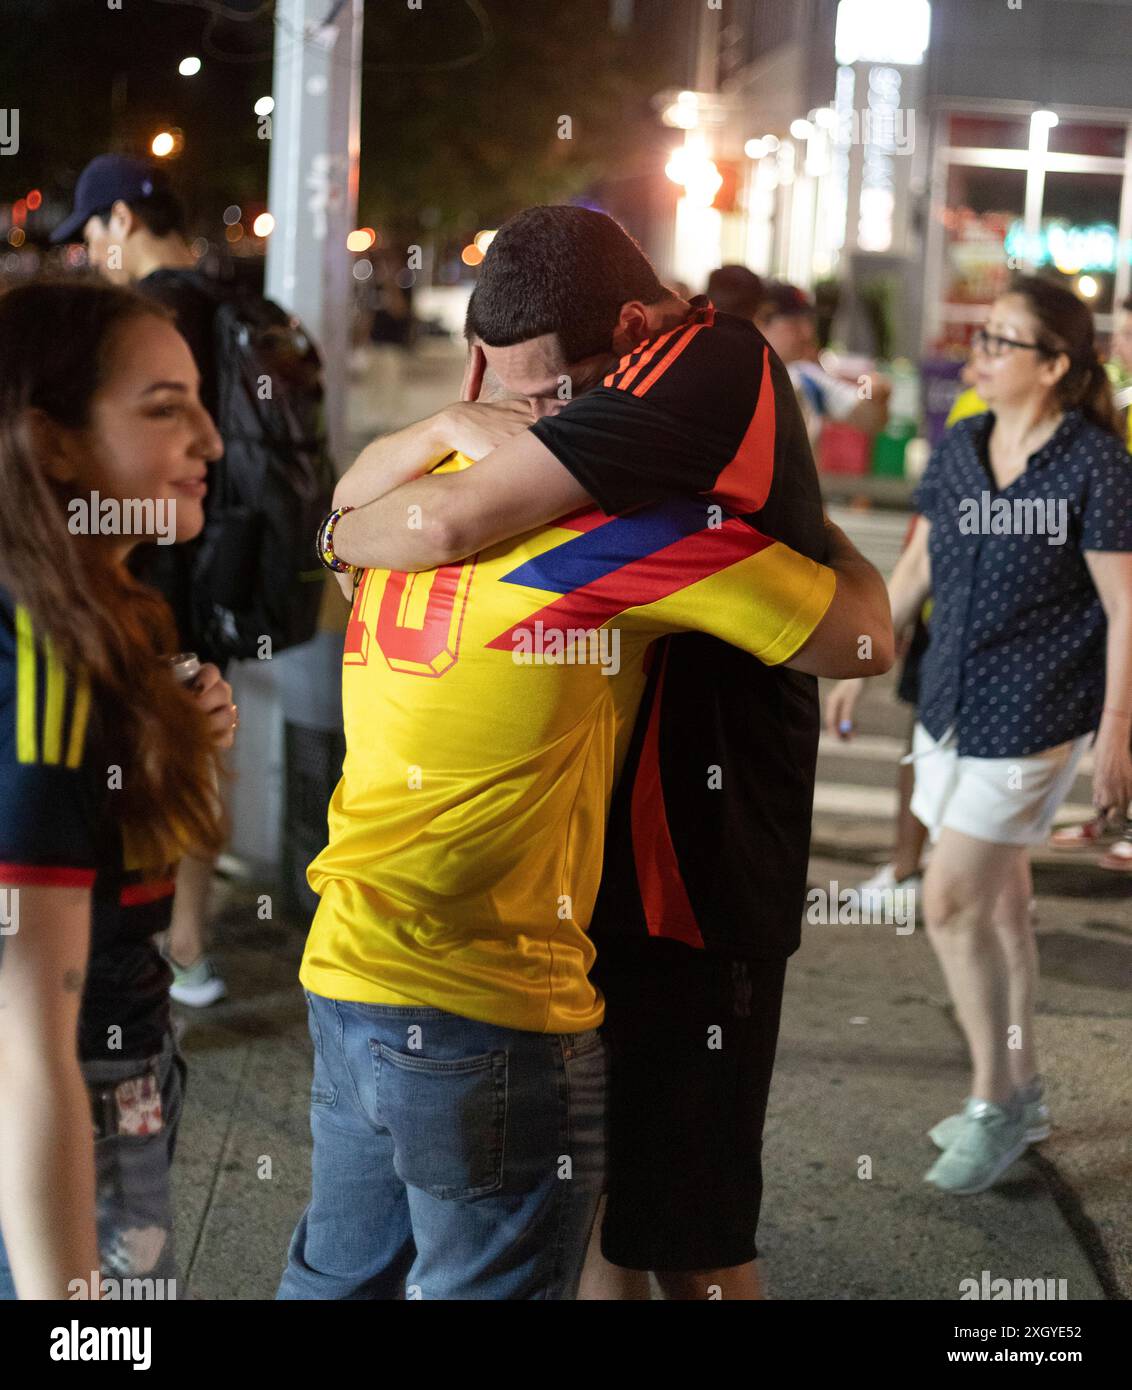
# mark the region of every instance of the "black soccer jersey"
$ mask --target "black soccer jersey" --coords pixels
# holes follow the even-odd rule
[[[169,1022],[168,989],[172,974],[152,941],[153,934],[168,927],[173,889],[171,872],[142,865],[125,850],[113,807],[114,756],[102,733],[85,674],[67,672],[48,639],[35,631],[29,612],[0,588],[0,883],[7,888],[30,886],[88,886],[92,893],[90,959],[80,1018],[79,1055],[84,1060],[146,1057],[158,1053]]]
[[[714,639],[691,634],[664,639],[653,648],[649,684],[611,811],[602,884],[591,928],[594,937],[616,932],[674,938],[699,947],[756,957],[787,955],[797,948],[804,903],[820,713],[815,679],[798,673],[771,669]],[[606,510],[621,511],[675,494],[703,493],[736,511],[769,535],[816,559],[825,560],[826,539],[819,483],[801,413],[786,369],[752,323],[720,313],[700,295],[685,322],[640,344],[596,389],[532,426],[535,433]]]

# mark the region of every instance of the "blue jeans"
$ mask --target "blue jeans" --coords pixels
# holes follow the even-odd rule
[[[171,1035],[166,1036],[160,1053],[148,1060],[110,1059],[82,1062],[81,1067],[91,1100],[95,1142],[96,1214],[102,1277],[117,1281],[120,1298],[177,1298],[177,1268],[174,1255],[170,1173],[183,1101],[186,1067]],[[4,1246],[0,1239],[0,1301],[17,1297]],[[137,1099],[139,1081],[160,1095],[159,1116],[155,1095],[150,1095],[143,1123]]]
[[[378,1006],[332,1000],[307,993],[314,1062],[311,1098],[312,1198],[293,1235],[279,1299],[574,1299],[605,1174],[606,1053],[599,1033],[556,1035],[514,1030],[466,1019],[434,1008]]]

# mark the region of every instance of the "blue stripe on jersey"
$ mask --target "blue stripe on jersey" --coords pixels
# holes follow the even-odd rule
[[[709,510],[715,504],[684,498],[675,498],[608,521],[524,563],[503,577],[503,582],[565,594],[580,588],[707,527]]]

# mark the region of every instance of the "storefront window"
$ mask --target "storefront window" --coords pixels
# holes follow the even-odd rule
[[[1027,149],[1029,142],[1029,120],[1024,117],[1001,117],[977,115],[951,115],[949,126],[949,145],[960,147],[1011,149]]]
[[[1095,156],[1123,158],[1125,145],[1125,127],[1120,125],[1069,123],[1063,121],[1049,130],[1048,148],[1051,153],[1066,153]]]
[[[946,267],[943,298],[946,303],[961,305],[988,304],[1007,287],[1011,276],[1004,244],[1011,226],[1024,216],[1026,171],[953,166],[949,172],[946,206],[942,211],[945,229]]]
[[[1088,302],[1096,314],[1112,312],[1116,265],[1121,251],[1117,229],[1122,180],[1119,175],[1048,172],[1045,178],[1039,250],[1041,272],[1059,279]]]

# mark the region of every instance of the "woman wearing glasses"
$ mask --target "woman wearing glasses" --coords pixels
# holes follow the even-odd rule
[[[1066,290],[1045,280],[1025,278],[993,305],[987,326],[975,336],[975,385],[990,411],[958,423],[939,444],[913,502],[920,519],[889,583],[895,628],[902,631],[932,593],[932,640],[924,660],[913,754],[916,780],[912,811],[930,830],[935,847],[924,881],[924,919],[971,1053],[973,1076],[967,1105],[929,1131],[942,1152],[925,1177],[940,1189],[962,1195],[991,1187],[1027,1146],[1049,1134],[1049,1116],[1038,1075],[1033,1023],[1036,955],[1030,919],[1029,846],[1042,843],[1094,734],[1093,802],[1099,811],[1122,815],[1132,798],[1132,458],[1126,453],[1087,307]],[[850,730],[860,680],[835,686],[826,713],[831,731]]]

